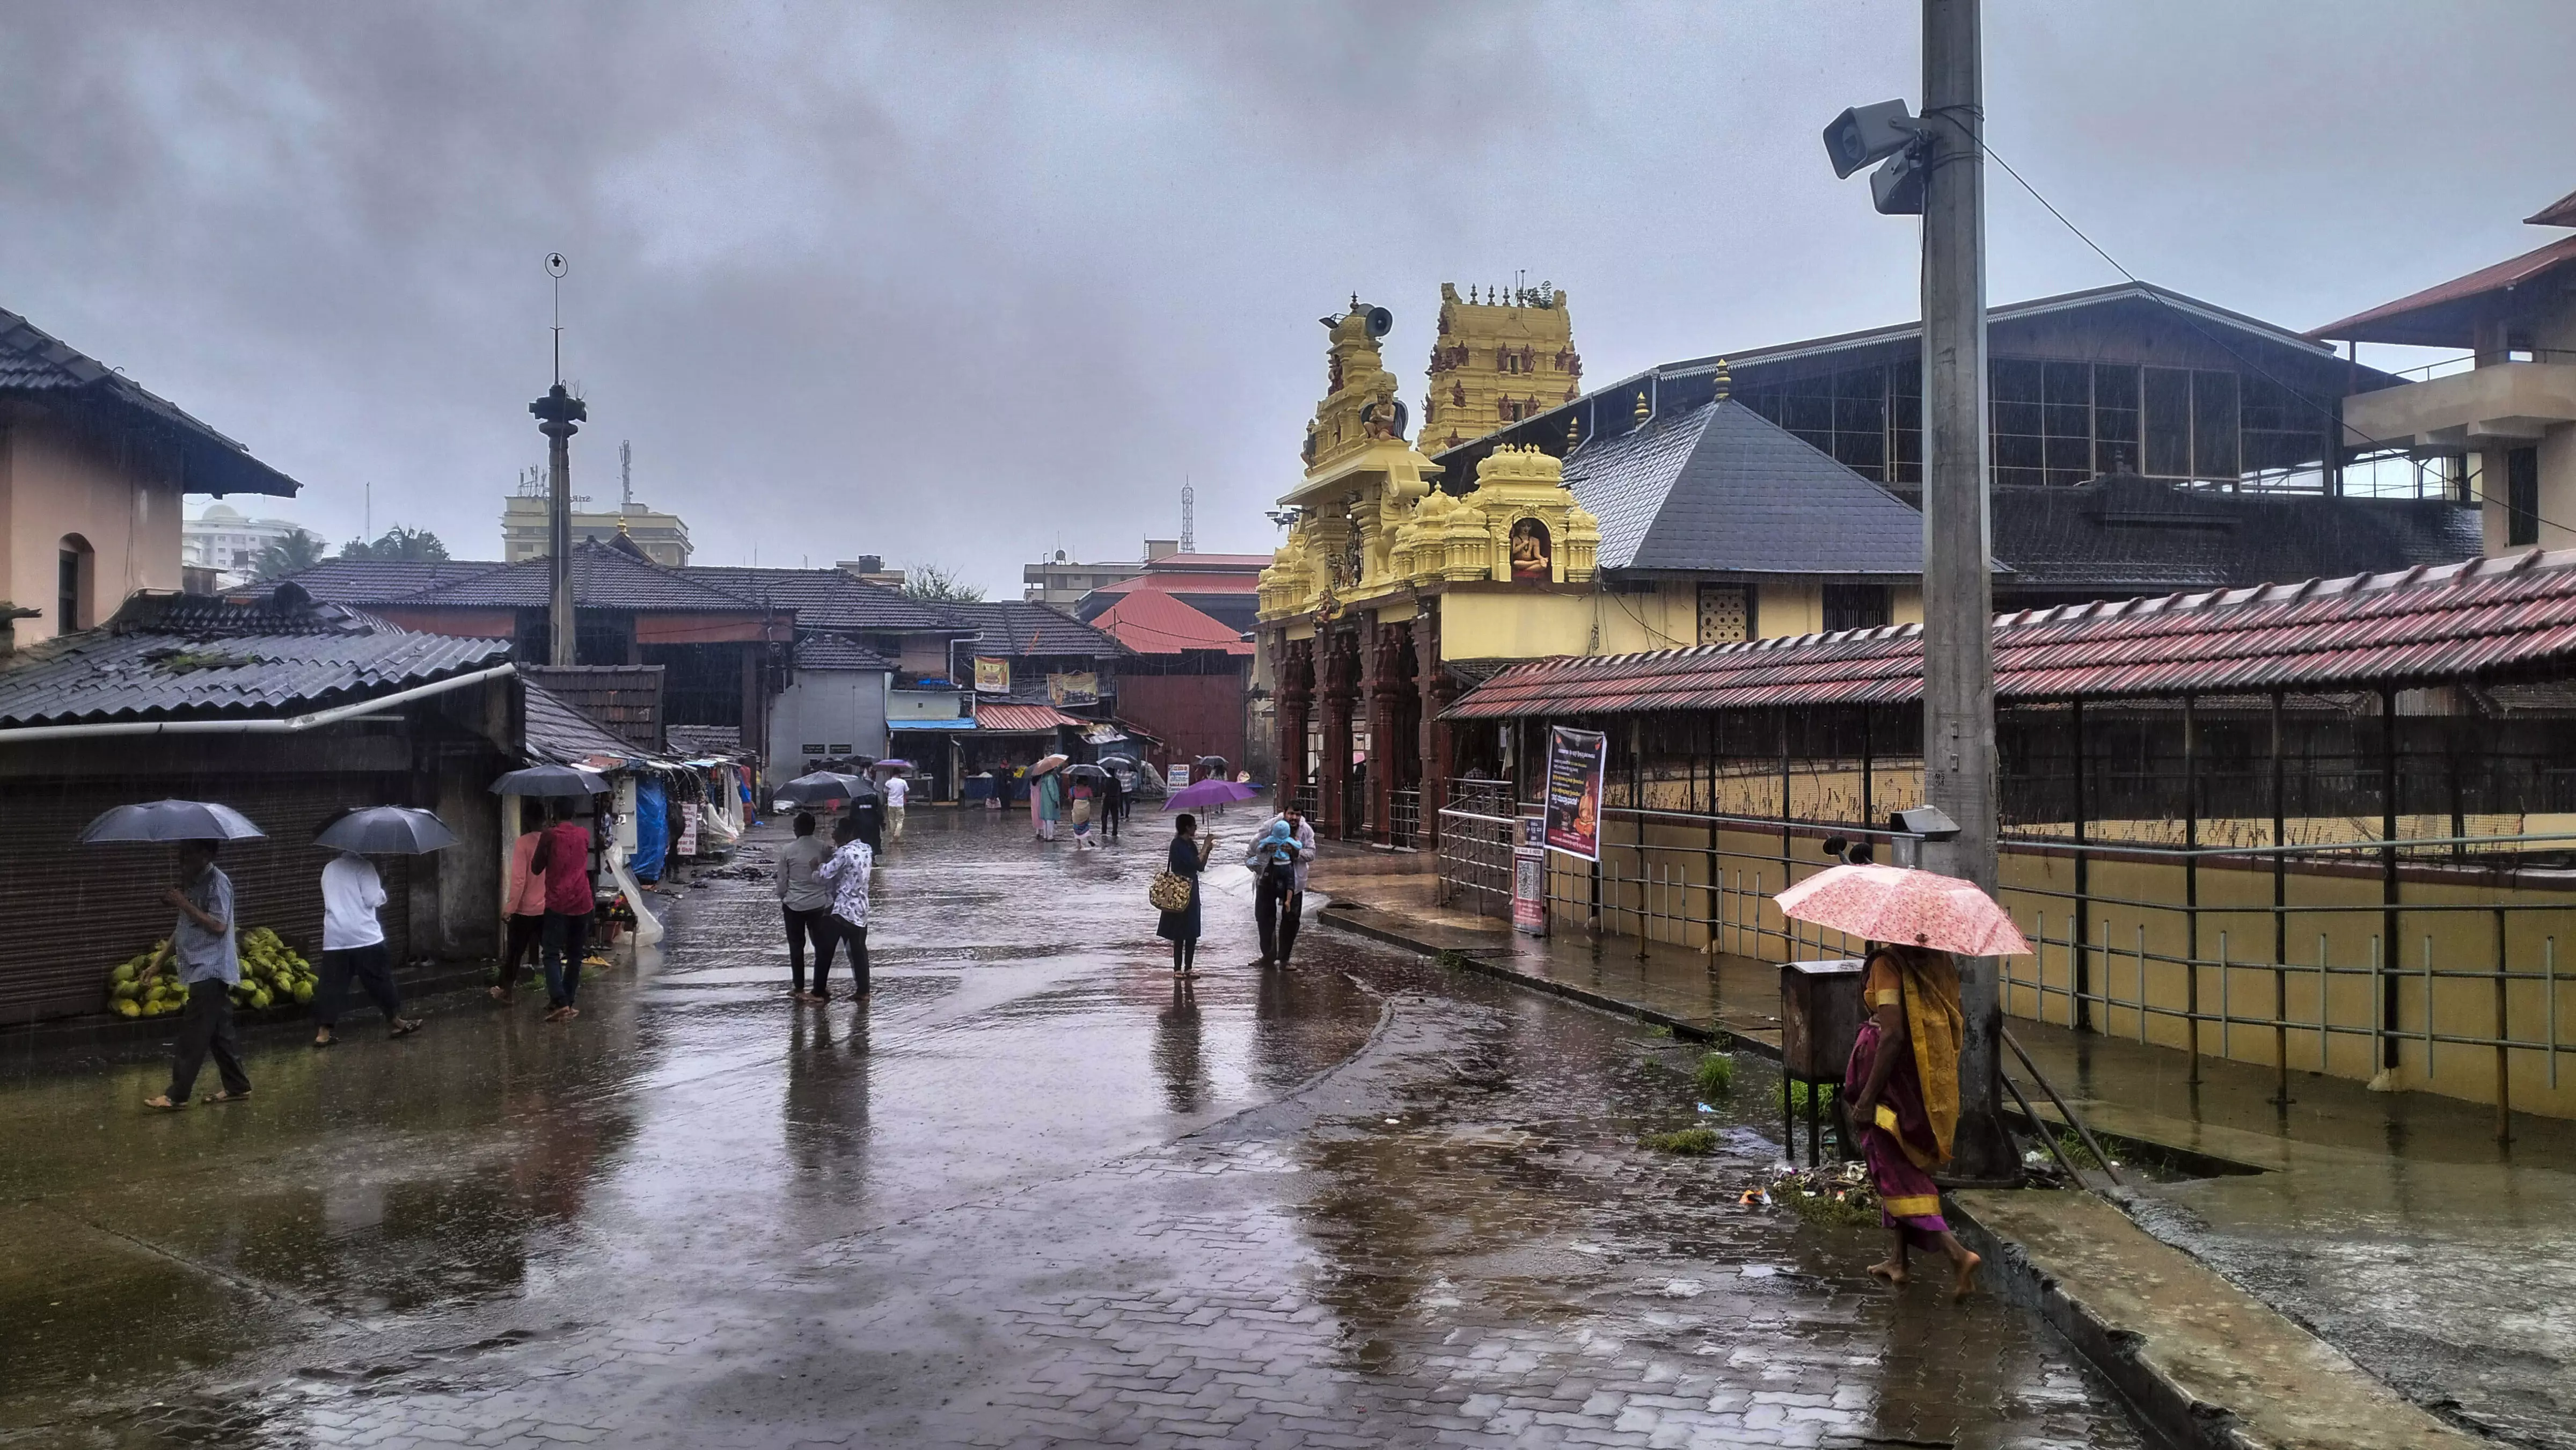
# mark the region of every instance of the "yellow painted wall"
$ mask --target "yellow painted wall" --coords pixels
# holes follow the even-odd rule
[[[2287,896],[2293,907],[2285,971],[2274,971],[2270,870],[2204,864],[2199,873],[2199,943],[2195,970],[2181,864],[2096,859],[2091,869],[2090,992],[2114,999],[2092,1004],[2094,1029],[2110,1036],[2187,1050],[2193,1026],[2179,1015],[2198,993],[2200,1052],[2268,1068],[2282,1045],[2290,1070],[2367,1081],[2377,1069],[2371,1036],[2379,987],[2369,973],[2384,930],[2378,876],[2292,871]],[[2381,963],[2399,977],[2395,1086],[2490,1104],[2495,1100],[2497,1051],[2484,1045],[2422,1041],[2428,1009],[2435,1037],[2494,1037],[2498,1009],[2495,906],[2508,906],[2505,958],[2514,973],[2501,994],[2507,1037],[2528,1045],[2505,1052],[2512,1106],[2521,1111],[2576,1118],[2576,1053],[2560,1053],[2554,1088],[2545,1043],[2576,1043],[2576,892],[2408,879],[2401,884],[2406,906],[2426,908],[2401,914],[2399,950]],[[1652,820],[1641,833],[1633,820],[1614,815],[1604,821],[1603,931],[1767,961],[1857,954],[1863,943],[1782,919],[1770,900],[1784,885],[1831,866],[1813,834],[1770,831],[1727,825],[1712,838],[1706,825]],[[2011,848],[2003,854],[2001,898],[2038,950],[2006,963],[2005,1009],[2012,1015],[2068,1024],[2076,932],[2072,855]],[[1559,931],[1583,931],[1590,888],[1586,863],[1550,856]],[[1720,798],[1731,810],[1777,794],[1776,776],[1730,779]],[[1832,777],[1792,776],[1792,809],[1803,813],[1835,788]],[[1677,785],[1649,785],[1650,805],[1679,808]],[[2271,1026],[2277,991],[2286,1003],[2286,1031]],[[2437,970],[2476,973],[2426,981],[2426,960]],[[1887,789],[1879,798],[1895,805],[1911,800]],[[2337,972],[2313,971],[2320,957]]]

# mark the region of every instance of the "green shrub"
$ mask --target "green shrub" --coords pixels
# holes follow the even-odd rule
[[[1708,1100],[1722,1097],[1731,1093],[1736,1063],[1731,1054],[1722,1052],[1709,1052],[1701,1058],[1694,1076],[1695,1083],[1702,1100]]]
[[[1788,1084],[1790,1111],[1803,1119],[1807,1111],[1811,1094],[1811,1085],[1792,1079]],[[1815,1084],[1812,1089],[1816,1104],[1816,1110],[1820,1118],[1829,1116],[1839,1088],[1833,1084]]]
[[[1449,969],[1464,969],[1468,964],[1468,958],[1465,952],[1455,949],[1443,949],[1438,952],[1435,959],[1438,966]]]
[[[1716,1152],[1719,1140],[1713,1128],[1693,1127],[1668,1132],[1647,1134],[1640,1140],[1641,1146],[1656,1151],[1689,1156],[1705,1156]]]

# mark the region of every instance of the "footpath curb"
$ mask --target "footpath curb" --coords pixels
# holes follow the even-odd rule
[[[2127,1398],[2142,1420],[2172,1445],[2204,1450],[2464,1450],[2492,1443],[2444,1422],[2376,1379],[2345,1355],[2181,1251],[2154,1238],[2112,1203],[2091,1194],[2056,1190],[1959,1190],[1944,1196],[1956,1232],[1986,1260],[1981,1272],[1990,1293],[2037,1311]]]
[[[2466,1450],[2491,1444],[2444,1422],[2380,1382],[2344,1355],[2090,1193],[2061,1190],[1963,1190],[1944,1195],[1954,1228],[1986,1260],[1981,1275],[1990,1293],[2036,1312],[2125,1397],[2141,1423],[2169,1445],[2196,1450]],[[1430,957],[1450,951],[1463,970],[1668,1029],[1696,1042],[1730,1037],[1733,1048],[1777,1059],[1780,1049],[1756,1036],[1693,1022],[1589,988],[1525,971],[1467,948],[1441,946],[1327,907],[1309,914],[1337,929]]]

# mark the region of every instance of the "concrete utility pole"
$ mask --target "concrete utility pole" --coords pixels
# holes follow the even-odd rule
[[[571,514],[568,443],[587,416],[585,401],[570,396],[565,386],[558,380],[545,396],[529,405],[529,412],[540,420],[540,431],[549,439],[549,538],[551,578],[549,617],[549,663],[557,667],[577,664],[577,628],[572,577]]]
[[[1924,379],[1924,737],[1926,802],[1950,815],[1960,829],[1954,840],[1926,844],[1926,866],[1994,891],[1997,882],[1995,757],[1984,247],[1980,0],[1923,0],[1923,128],[1929,143],[1923,207],[1921,276]],[[1980,959],[1961,963],[1966,1033],[1960,1070],[1962,1102],[1950,1173],[1962,1181],[2015,1179],[2020,1167],[1997,1113],[2002,1022],[1995,961]]]

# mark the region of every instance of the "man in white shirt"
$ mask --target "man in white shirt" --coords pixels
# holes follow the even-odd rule
[[[897,772],[890,774],[884,784],[885,814],[885,832],[887,840],[898,840],[903,836],[909,788],[909,782],[903,773]]]
[[[391,974],[388,949],[377,914],[388,898],[375,866],[361,855],[342,851],[323,870],[321,879],[324,913],[319,979],[313,1006],[317,1024],[316,1047],[334,1043],[333,1030],[345,1007],[352,976],[382,1011],[392,1037],[400,1038],[418,1030],[422,1022],[400,1016],[400,999]]]

